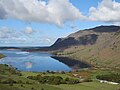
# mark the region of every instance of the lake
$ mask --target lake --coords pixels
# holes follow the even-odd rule
[[[71,70],[71,68],[67,65],[61,62],[60,61],[50,57],[52,56],[52,55],[48,53],[42,52],[28,52],[17,50],[0,50],[0,54],[1,53],[7,56],[7,57],[0,59],[0,64],[7,64],[11,65],[19,70],[26,71],[42,72],[44,72],[48,70],[51,71],[66,71],[66,72]]]

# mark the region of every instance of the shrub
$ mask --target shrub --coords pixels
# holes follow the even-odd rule
[[[8,79],[2,82],[2,83],[7,84],[16,83],[16,81],[12,80],[14,79],[9,78]]]
[[[79,83],[79,80],[78,79],[68,78],[68,77],[65,79],[61,78],[63,77],[57,76],[44,76],[38,75],[36,76],[28,76],[29,79],[35,80],[39,81],[39,83],[45,84],[45,83],[54,85],[65,84],[74,84]]]
[[[18,84],[22,84],[23,83],[22,80],[18,80],[17,82]]]
[[[85,79],[81,82],[92,82],[92,79],[88,78],[86,79]]]
[[[102,80],[112,81],[113,82],[120,83],[120,74],[116,73],[116,74],[111,73],[113,74],[100,75],[97,75],[96,78]]]

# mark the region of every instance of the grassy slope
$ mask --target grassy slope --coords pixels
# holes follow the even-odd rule
[[[22,82],[22,84],[13,84],[13,86],[7,85],[9,84],[4,84],[0,83],[0,90],[31,90],[31,88],[34,88],[36,90],[41,90],[43,88],[45,90],[62,90],[60,89],[59,88],[47,85],[38,84],[38,82],[31,80],[27,78],[26,79],[26,75],[30,76],[28,75],[34,75],[34,73],[28,73],[26,72],[25,76],[24,74],[21,76],[19,76],[19,73],[16,73],[16,74],[12,72],[19,72],[17,71],[13,68],[11,68],[6,65],[1,65],[0,63],[0,80],[1,82],[7,80],[9,78],[13,79],[13,80],[17,81],[21,80]],[[26,84],[26,82],[33,83],[31,84]],[[22,87],[20,86],[23,85]],[[37,75],[36,73],[35,75]]]
[[[118,85],[111,85],[103,83],[95,82],[87,82],[83,83],[74,85],[60,85],[55,87],[58,87],[64,90],[116,90],[120,88],[120,86]]]
[[[112,73],[120,73],[119,71],[115,71],[105,70],[91,70],[87,71],[90,75],[93,81],[94,82],[86,82],[78,84],[72,85],[67,85],[63,84],[55,87],[58,87],[64,90],[119,90],[120,89],[120,85],[115,85],[103,83],[101,83],[96,80],[96,76],[99,75],[107,74]],[[85,71],[82,71],[83,74]],[[82,72],[78,72],[76,73],[80,73]]]
[[[90,63],[96,66],[100,66],[109,67],[116,68],[120,69],[120,29],[119,32],[111,33],[99,33],[99,37],[95,44],[94,45],[90,45],[82,46],[84,45],[77,46],[73,46],[67,49],[66,49],[61,53],[61,52],[57,54],[62,54],[62,55],[73,58],[73,59],[82,60],[86,62]],[[78,36],[77,34],[76,36]]]
[[[43,90],[41,89],[48,90],[62,90],[60,88],[53,86],[46,85],[40,84],[14,84],[14,86],[4,85],[5,84],[0,84],[0,90]],[[22,87],[20,86],[23,85]],[[35,89],[32,89],[33,88]]]
[[[0,79],[2,81],[7,79],[5,78],[11,78],[17,81],[20,80],[22,80],[23,84],[15,84],[12,86],[4,84],[0,84],[0,90],[32,90],[33,87],[36,90],[42,90],[43,87],[44,89],[45,90],[81,90],[79,89],[84,90],[118,90],[119,87],[120,89],[120,85],[114,85],[102,83],[100,83],[95,80],[94,80],[96,76],[97,75],[109,73],[111,73],[111,71],[101,70],[92,70],[86,71],[74,72],[63,74],[58,73],[56,74],[47,73],[43,74],[45,73],[40,73],[26,72],[22,72],[22,76],[19,76],[19,74],[13,74],[10,72],[12,70],[16,70],[14,69],[12,67],[10,71],[10,69],[10,68],[5,65],[0,65],[1,70],[0,73],[0,77],[3,77],[1,78]],[[90,73],[91,78],[95,81],[91,82],[87,82],[73,85],[66,84],[58,85],[52,85],[40,84],[39,85],[37,81],[32,80],[25,78],[28,76],[35,76],[39,74],[41,74],[49,76],[60,76],[64,78],[66,77],[70,77],[70,74],[75,74],[75,73],[83,75],[87,75],[86,73],[87,71],[89,75]],[[26,81],[30,82],[31,83],[33,84],[26,84]],[[117,71],[112,71],[115,72],[119,72]],[[4,74],[3,72],[4,70]]]
[[[90,75],[93,80],[93,82],[86,82],[78,84],[72,85],[68,84],[54,85],[51,86],[59,88],[62,90],[118,90],[120,87],[120,85],[115,85],[109,84],[101,83],[97,81],[96,80],[96,76],[99,75],[111,73],[111,72],[116,73],[120,73],[120,72],[116,71],[102,70],[91,70],[87,71],[73,72],[64,74],[54,74],[46,73],[45,75],[49,76],[53,75],[51,76],[60,76],[64,78],[67,77],[71,77],[67,75],[72,74],[76,74],[74,73],[79,74],[79,72],[82,76],[82,74],[84,75],[86,75],[82,73],[85,73],[88,72],[89,75],[90,73]],[[38,73],[26,72],[21,72],[23,73],[23,77],[27,77],[27,76],[31,75],[35,76],[39,74],[43,74],[42,73]]]
[[[0,90],[23,90],[21,89],[20,89],[16,87],[12,87],[8,85],[0,84]]]

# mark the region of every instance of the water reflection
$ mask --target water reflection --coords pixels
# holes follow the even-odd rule
[[[25,62],[25,65],[27,69],[32,68],[33,64],[32,62]]]
[[[2,53],[6,55],[8,57],[6,57],[2,59],[0,59],[0,63],[4,64],[8,64],[13,66],[14,67],[20,69],[18,70],[29,71],[34,71],[39,72],[37,71],[43,72],[48,70],[51,71],[70,71],[71,69],[70,67],[63,63],[50,57],[52,55],[48,53],[34,52],[24,52],[17,50],[1,50],[0,53]]]

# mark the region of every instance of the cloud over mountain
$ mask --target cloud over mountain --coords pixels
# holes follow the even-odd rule
[[[22,20],[28,22],[35,22],[46,23],[55,24],[59,26],[62,26],[64,22],[69,21],[73,21],[79,19],[83,19],[85,18],[78,9],[69,2],[69,0],[50,0],[47,2],[43,0],[0,0],[0,19],[10,18],[14,18]]]

